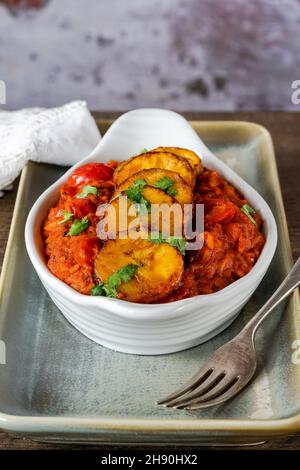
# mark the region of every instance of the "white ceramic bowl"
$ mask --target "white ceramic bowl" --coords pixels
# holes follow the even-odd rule
[[[90,155],[73,167],[62,177],[42,194],[32,208],[27,220],[25,232],[26,246],[31,260],[42,282],[52,299],[71,324],[89,338],[102,345],[117,351],[134,354],[154,355],[174,352],[195,346],[211,338],[224,329],[233,321],[259,284],[272,259],[277,244],[277,230],[273,215],[263,198],[249,185],[210,152],[187,121],[180,115],[171,111],[156,109],[141,109],[128,112],[115,121],[96,148]],[[157,146],[177,146],[192,149],[202,157],[205,166],[216,170],[242,192],[263,217],[266,242],[260,257],[251,271],[245,276],[217,293],[199,296],[166,304],[138,304],[111,298],[87,296],[77,292],[59,280],[48,270],[43,253],[41,226],[49,208],[56,202],[59,188],[67,179],[75,168],[85,163],[94,161],[123,160],[140,152],[140,148],[153,148]]]

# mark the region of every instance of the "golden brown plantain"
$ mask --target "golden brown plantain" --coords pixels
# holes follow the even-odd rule
[[[129,301],[145,303],[157,302],[165,297],[179,286],[183,274],[184,266],[183,259],[178,250],[166,243],[155,244],[146,239],[135,239],[126,238],[107,241],[97,257],[95,264],[95,272],[101,282],[105,282],[109,276],[128,264],[132,264],[137,265],[137,269],[133,278],[128,283],[123,283],[118,287],[118,291],[122,299]]]
[[[118,178],[118,174],[126,163],[127,163],[128,160],[126,160],[121,162],[120,162],[116,168],[115,167],[113,178],[116,185],[116,182]]]
[[[181,157],[182,157],[188,160],[190,164],[195,170],[195,171],[198,176],[200,174],[202,169],[201,160],[199,156],[194,152],[190,150],[185,148],[175,147],[158,147],[154,149],[153,148],[152,152],[169,152]]]
[[[150,202],[152,204],[161,204],[165,203],[169,205],[171,205],[176,202],[173,197],[167,194],[163,191],[160,189],[156,188],[147,185],[143,188],[142,193],[146,200]]]
[[[123,182],[134,174],[140,171],[155,168],[159,168],[177,172],[185,182],[193,189],[195,182],[195,171],[186,159],[180,156],[166,152],[149,152],[131,158],[124,163],[118,166],[114,173],[114,183],[118,186]]]
[[[125,193],[121,193],[119,197],[113,199],[104,215],[107,224],[105,230],[107,234],[107,238],[113,238],[115,233],[123,232],[127,231],[133,221],[135,221],[135,226],[147,227],[149,222],[149,216],[148,212],[144,212],[138,211],[136,207],[134,202],[129,199],[125,197]]]
[[[151,203],[151,217],[149,213],[148,224],[149,228],[154,231],[158,231],[163,233],[167,236],[182,236],[183,228],[183,212],[182,207],[175,199],[159,189],[149,186],[145,186],[142,192],[145,199]]]
[[[192,189],[176,172],[164,169],[158,168],[154,168],[147,170],[143,170],[133,175],[121,183],[116,192],[121,192],[130,187],[134,185],[134,182],[138,179],[144,179],[149,186],[155,186],[155,184],[163,178],[168,178],[174,182],[172,187],[176,192],[173,197],[177,201],[181,204],[187,204],[191,203],[193,198]]]
[[[173,235],[182,236],[182,219],[180,216],[182,213],[181,206],[170,196],[161,190],[150,186],[145,186],[141,191],[143,196],[151,205],[154,204],[159,206],[163,204],[162,209],[158,214],[156,220],[154,216],[151,220],[151,212],[145,212],[146,207],[142,207],[142,211],[138,211],[138,206],[126,196],[126,192],[124,190],[119,197],[113,198],[110,204],[113,208],[110,208],[103,214],[109,223],[108,238],[111,238],[111,234],[126,231],[134,225],[136,227],[151,227],[152,221],[152,230],[162,232],[168,235]],[[174,209],[179,215],[177,220],[174,216],[174,212],[169,211],[169,207],[175,204]],[[174,228],[176,220],[177,226],[176,234]],[[113,222],[113,218],[115,218],[116,223]]]

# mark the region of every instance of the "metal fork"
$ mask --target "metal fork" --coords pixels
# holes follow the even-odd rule
[[[214,353],[200,370],[186,383],[172,394],[157,402],[157,404],[172,408],[192,410],[209,407],[220,404],[230,399],[240,392],[252,378],[256,370],[257,364],[255,345],[254,339],[258,328],[261,324],[280,302],[282,302],[300,283],[300,258],[298,258],[292,269],[278,288],[266,303],[247,324],[236,337],[218,349]]]

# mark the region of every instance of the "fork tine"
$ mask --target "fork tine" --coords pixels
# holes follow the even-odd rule
[[[222,371],[213,371],[209,376],[209,377],[190,392],[180,396],[170,401],[165,405],[168,407],[177,407],[184,403],[188,403],[194,399],[199,397],[205,394],[216,387],[220,382],[222,382],[226,374]]]
[[[196,374],[195,374],[183,385],[174,392],[163,399],[157,401],[158,406],[159,405],[166,405],[168,402],[177,398],[191,390],[192,390],[199,385],[205,381],[213,372],[213,368],[202,367]]]
[[[226,375],[223,375],[223,379],[219,380],[215,386],[211,387],[204,393],[196,394],[192,397],[189,396],[176,405],[176,408],[184,408],[188,406],[192,405],[196,403],[213,400],[229,390],[235,385],[238,380],[238,377],[226,377]]]
[[[239,384],[239,380],[230,387],[224,392],[220,394],[216,397],[211,399],[201,400],[203,399],[195,400],[195,403],[191,403],[183,408],[186,410],[194,410],[206,408],[224,403],[235,396],[244,388],[244,384]]]

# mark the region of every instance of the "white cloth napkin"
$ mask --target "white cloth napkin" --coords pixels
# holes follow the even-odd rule
[[[33,108],[16,111],[0,111],[0,198],[3,194],[3,190],[11,188],[11,184],[18,175],[28,160],[61,165],[72,165],[86,156],[93,150],[100,140],[101,136],[96,124],[87,107],[86,103],[82,101],[74,101],[61,107],[49,109]]]

